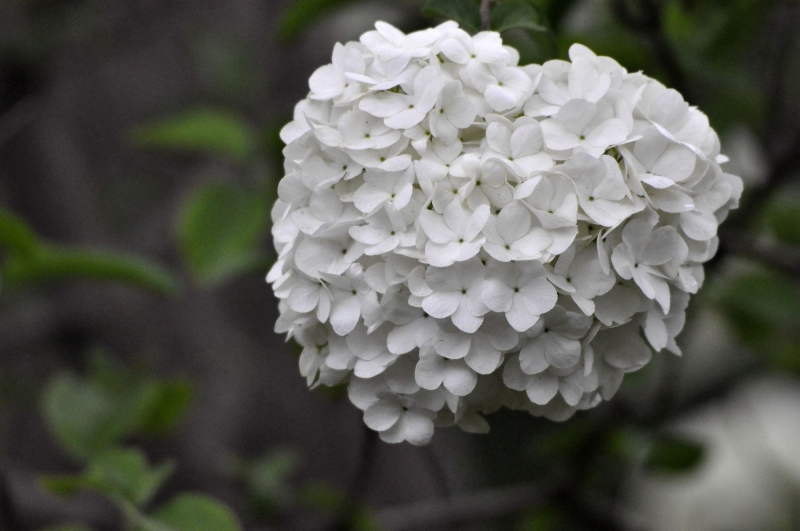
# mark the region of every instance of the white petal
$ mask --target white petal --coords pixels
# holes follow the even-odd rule
[[[380,401],[368,407],[364,413],[364,422],[370,428],[376,431],[384,431],[396,424],[400,417],[402,412],[401,406],[397,403],[393,401]]]
[[[540,405],[544,405],[548,403],[555,397],[558,392],[559,386],[558,378],[554,375],[548,372],[544,372],[535,376],[531,377],[531,384],[526,391],[528,398],[534,403]]]
[[[333,308],[330,318],[330,323],[337,335],[344,336],[352,331],[355,327],[361,315],[361,306],[357,297],[352,296],[343,301],[336,304]]]
[[[477,374],[466,366],[463,362],[448,362],[445,369],[445,375],[443,383],[446,389],[457,396],[465,396],[473,391],[477,383]]]
[[[436,318],[445,318],[450,316],[457,311],[463,295],[459,292],[451,292],[436,292],[424,298],[422,304],[422,308],[430,315]]]

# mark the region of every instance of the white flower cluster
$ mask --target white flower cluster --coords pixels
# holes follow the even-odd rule
[[[720,169],[719,141],[706,116],[683,100],[679,93],[576,44],[569,51],[571,62],[553,60],[541,65],[518,66],[519,54],[492,31],[471,36],[452,22],[407,35],[381,21],[358,41],[335,45],[332,63],[313,72],[309,96],[296,106],[294,120],[282,130],[286,171],[272,215],[278,260],[268,276],[281,305],[276,330],[295,338],[303,347],[299,368],[310,386],[347,383],[351,401],[364,412],[364,422],[388,442],[428,443],[436,425],[457,425],[467,431],[484,432],[489,427],[481,415],[504,406],[561,421],[614,395],[626,374],[649,362],[652,350],[679,352],[674,339],[683,326],[689,296],[703,284],[703,263],[717,251],[717,226],[736,205],[742,190],[742,180]]]

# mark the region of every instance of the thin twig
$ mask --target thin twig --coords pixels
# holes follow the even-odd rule
[[[362,445],[360,458],[356,472],[348,485],[345,509],[329,527],[330,531],[348,531],[353,528],[353,523],[359,510],[359,504],[368,485],[368,479],[374,467],[379,438],[377,433],[364,425],[364,439]]]
[[[439,490],[442,497],[448,497],[450,493],[449,482],[445,471],[442,466],[439,458],[435,454],[431,445],[429,445],[421,448],[423,456],[427,462],[428,467],[431,471],[431,475]]]
[[[490,29],[490,24],[491,4],[493,0],[482,0],[480,8],[481,22],[481,30],[486,31]]]
[[[455,524],[488,520],[534,509],[548,500],[548,494],[542,488],[527,484],[491,489],[478,492],[457,495],[450,498],[431,501],[421,501],[405,505],[387,508],[377,512],[378,527],[383,531],[401,531],[424,530],[447,524]]]
[[[790,51],[796,35],[796,22],[800,11],[792,0],[785,0],[776,7],[775,22],[771,30],[776,40],[774,55],[770,62],[770,72],[766,79],[764,94],[767,107],[765,124],[769,127],[766,132],[781,138],[782,134],[775,135],[776,131],[781,132],[781,125],[786,126],[787,118],[783,110],[785,102],[786,76],[788,70],[786,64],[790,56]],[[767,146],[770,152],[774,153],[776,146]]]
[[[612,0],[611,5],[613,11],[618,20],[631,32],[638,35],[648,42],[654,53],[657,61],[667,77],[668,83],[682,94],[687,101],[697,103],[687,76],[664,30],[661,6],[651,0],[642,0],[637,3],[639,9],[635,13],[627,0]]]
[[[755,260],[785,273],[792,279],[800,282],[800,251],[770,242],[761,240],[749,234],[729,229],[726,233],[726,248],[729,253]]]
[[[19,101],[15,104],[2,116],[0,116],[0,148],[10,140],[35,118],[37,113],[37,104],[36,100],[32,95]]]

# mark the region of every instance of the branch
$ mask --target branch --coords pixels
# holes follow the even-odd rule
[[[611,7],[615,15],[622,25],[633,33],[638,35],[647,41],[651,47],[659,64],[668,78],[668,84],[682,94],[686,100],[695,103],[696,101],[687,76],[664,31],[663,22],[663,16],[660,6],[651,0],[640,0],[637,4],[639,8],[636,13],[632,10],[628,0],[612,0]]]
[[[377,511],[378,528],[384,531],[401,531],[424,530],[447,524],[455,524],[489,520],[494,518],[511,515],[534,508],[547,502],[550,494],[539,488],[528,483],[515,486],[491,489],[478,492],[457,495],[450,498],[431,501],[421,501]]]
[[[422,447],[421,451],[431,471],[431,476],[440,492],[441,496],[447,498],[450,494],[450,490],[447,475],[442,465],[440,460],[433,451],[432,445],[429,445]]]
[[[348,531],[354,528],[354,522],[360,508],[359,502],[366,490],[368,478],[374,466],[379,440],[378,433],[363,424],[364,436],[357,470],[349,484],[346,493],[345,508],[329,526],[330,531]]]
[[[761,186],[753,189],[746,195],[741,207],[733,213],[720,230],[720,246],[716,255],[705,265],[707,273],[717,269],[725,257],[733,253],[759,259],[792,275],[797,275],[797,265],[790,262],[797,259],[781,249],[763,249],[764,244],[757,244],[744,233],[747,228],[756,217],[773,194],[777,190],[794,175],[800,165],[800,128],[798,128],[789,147],[777,161],[773,163],[772,168]]]
[[[0,117],[0,148],[15,136],[21,130],[27,125],[33,121],[36,116],[38,104],[34,97],[30,96],[17,102],[10,110]]]
[[[480,12],[481,16],[481,30],[486,31],[490,29],[490,5],[493,0],[481,0]]]
[[[794,280],[800,281],[800,251],[795,249],[759,239],[755,236],[732,229],[725,232],[725,247],[727,252],[763,263],[785,273]]]

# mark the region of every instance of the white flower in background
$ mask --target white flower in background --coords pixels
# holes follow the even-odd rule
[[[717,249],[717,227],[741,196],[741,180],[720,169],[719,142],[706,117],[674,91],[578,44],[570,48],[570,60],[518,67],[519,55],[491,31],[471,36],[452,22],[407,35],[381,21],[357,43],[336,44],[332,62],[311,75],[309,97],[296,105],[294,120],[282,130],[286,172],[273,213],[273,236],[279,259],[267,277],[281,303],[276,330],[295,338],[303,347],[299,368],[310,386],[348,383],[350,401],[364,412],[364,422],[386,441],[428,444],[436,426],[457,425],[470,432],[486,432],[481,414],[505,406],[562,421],[613,396],[626,373],[642,368],[659,349],[681,353],[675,341],[683,326],[689,296],[702,286],[703,264]]]

